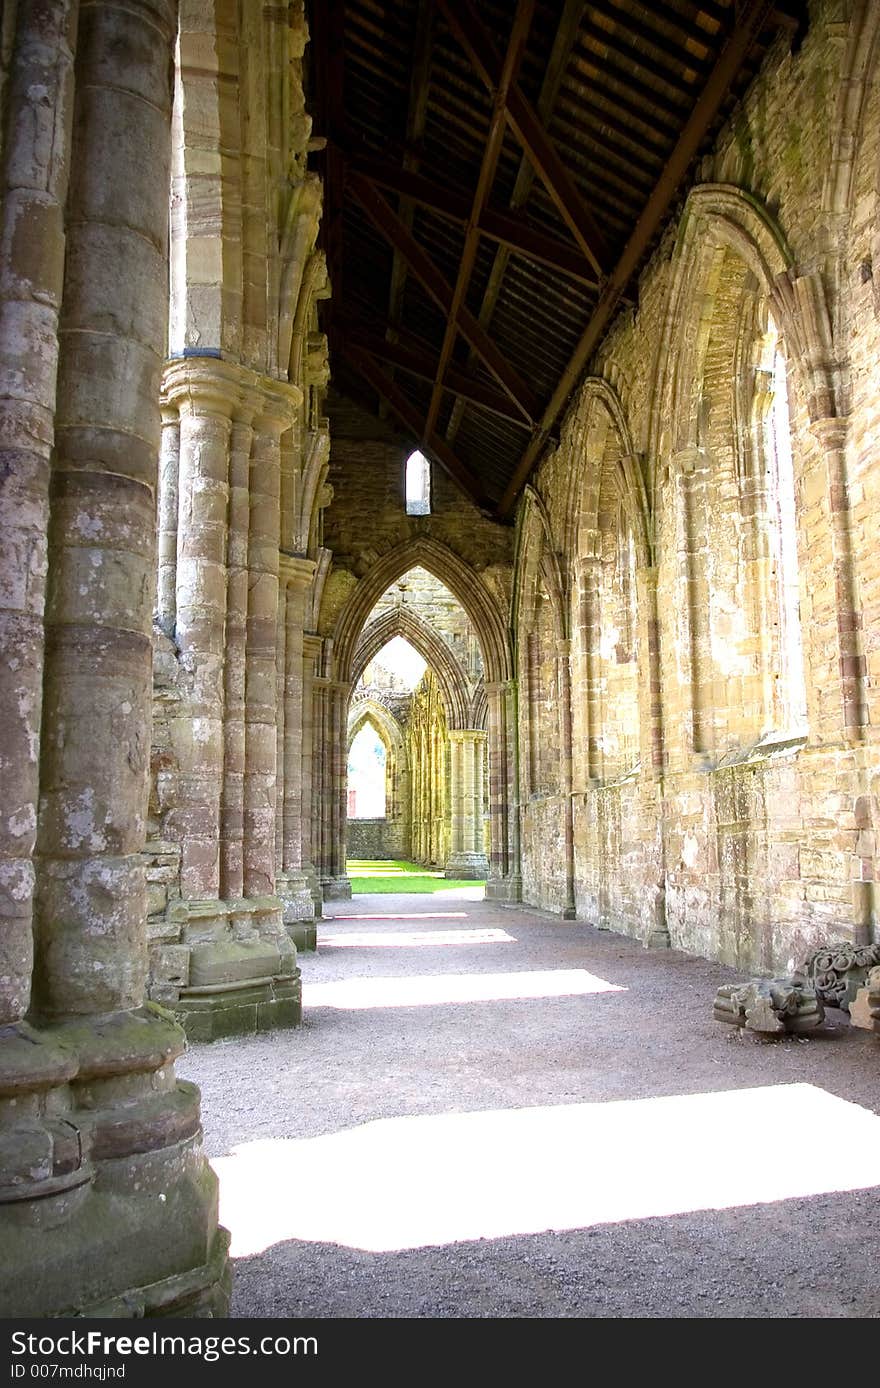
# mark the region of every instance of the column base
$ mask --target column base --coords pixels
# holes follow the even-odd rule
[[[488,876],[489,866],[487,857],[483,854],[468,852],[451,854],[447,862],[444,875],[448,879],[471,880],[485,880]]]
[[[322,917],[323,895],[317,874],[312,864],[303,864],[303,873],[314,904],[314,918],[319,921]]]
[[[312,893],[305,875],[289,873],[279,876],[276,882],[276,892],[282,904],[282,918],[288,934],[298,951],[306,950],[313,951],[317,948],[317,931],[315,923],[315,907]]]
[[[225,1316],[229,1304],[228,1235],[217,1224],[217,1179],[202,1154],[198,1089],[174,1077],[174,1061],[186,1045],[182,1032],[167,1015],[149,1006],[129,1012],[71,1019],[36,1029],[25,1024],[3,1029],[0,1050],[0,1236],[0,1316],[11,1318],[70,1316]]]
[[[191,1040],[210,1041],[222,1037],[301,1024],[301,984],[295,944],[283,922],[283,902],[274,897],[176,902],[169,907],[160,944],[151,950],[150,998],[170,1008]]]
[[[324,900],[350,900],[352,896],[351,881],[346,875],[337,877],[321,878],[320,882]]]
[[[182,990],[173,1012],[190,1041],[209,1042],[227,1037],[300,1026],[302,1021],[302,987],[299,969],[294,977],[283,979],[267,979],[257,983],[219,985],[214,988]]]
[[[490,879],[486,882],[485,893],[485,900],[511,904],[518,904],[522,902],[522,880],[519,874],[512,874],[508,877]]]

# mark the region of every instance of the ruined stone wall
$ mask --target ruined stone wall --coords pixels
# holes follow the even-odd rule
[[[559,554],[571,703],[572,889],[578,914],[643,938],[762,970],[789,968],[817,941],[876,933],[874,830],[877,806],[880,571],[876,554],[879,298],[875,290],[880,152],[876,6],[819,3],[797,54],[780,41],[701,168],[686,203],[641,277],[637,307],[620,314],[567,413],[558,448],[544,459],[533,481],[548,518],[549,536],[526,535],[519,562],[516,600],[522,790],[531,797],[523,812],[522,866],[524,897],[559,910],[564,900],[564,803],[534,766],[551,746],[555,722],[547,703],[548,657],[534,598],[544,548]],[[775,404],[783,388],[772,360],[776,350],[785,362],[795,505],[794,559],[781,548],[786,522]],[[803,657],[806,711],[799,692],[797,634]]]

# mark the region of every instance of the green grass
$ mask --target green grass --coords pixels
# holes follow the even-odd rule
[[[441,870],[432,871],[411,862],[392,860],[348,860],[347,869],[353,895],[366,894],[395,894],[430,893],[484,885],[481,881],[446,879]]]

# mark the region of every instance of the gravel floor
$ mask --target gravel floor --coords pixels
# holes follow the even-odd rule
[[[235,1261],[234,1315],[245,1317],[874,1317],[880,1314],[880,1042],[832,1010],[824,1033],[764,1044],[711,1021],[713,993],[733,972],[675,952],[652,953],[630,940],[538,912],[475,902],[473,890],[429,896],[372,896],[330,905],[334,918],[321,922],[318,954],[302,956],[305,1015],[303,1029],[192,1047],[178,1069],[202,1086],[207,1151],[221,1175],[221,1217],[232,1230]]]

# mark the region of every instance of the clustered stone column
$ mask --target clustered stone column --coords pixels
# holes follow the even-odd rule
[[[318,859],[318,824],[314,795],[316,757],[315,752],[316,722],[316,703],[315,678],[316,664],[320,659],[323,643],[322,638],[314,633],[305,633],[303,639],[303,719],[302,742],[302,870],[313,899],[316,917],[320,918],[323,901],[323,897],[315,864]]]
[[[299,1022],[301,989],[294,945],[285,928],[275,882],[276,779],[278,771],[276,666],[279,612],[280,438],[296,422],[300,390],[219,359],[190,357],[166,367],[163,395],[166,411],[178,411],[177,474],[170,464],[164,474],[159,516],[170,510],[165,487],[177,498],[175,589],[172,607],[178,654],[178,710],[170,734],[177,770],[175,802],[164,817],[163,837],[180,846],[180,898],[169,906],[167,925],[153,954],[153,997],[174,1007],[190,1035],[203,1038]]]
[[[707,480],[708,472],[706,457],[699,449],[683,450],[674,460],[680,466],[683,503],[683,530],[684,552],[680,557],[683,571],[686,576],[689,673],[692,693],[691,702],[691,750],[698,764],[702,765],[711,748],[711,681],[708,619],[709,615],[709,596],[706,557],[708,550],[706,527],[708,516]]]
[[[316,945],[315,906],[310,885],[303,868],[303,812],[304,806],[303,769],[305,737],[304,720],[304,613],[306,596],[314,575],[315,561],[283,555],[281,561],[284,625],[282,698],[279,702],[281,756],[279,762],[283,785],[280,845],[280,867],[277,877],[277,892],[282,901],[284,923],[297,948],[315,949]]]
[[[484,845],[483,816],[486,734],[482,729],[450,729],[448,733],[450,754],[451,842],[445,873],[446,878],[466,880],[487,878],[489,867]]]
[[[665,752],[663,723],[660,624],[658,605],[658,571],[656,565],[641,567],[637,572],[639,630],[639,648],[642,653],[642,664],[640,684],[641,759],[651,791],[657,837],[657,872],[645,944],[652,948],[670,948],[671,942],[667,917],[666,885],[667,871],[665,786]]]
[[[136,6],[81,0],[77,33],[74,5],[24,2],[15,16],[18,42],[11,93],[4,232],[31,200],[30,230],[9,247],[21,308],[16,325],[9,278],[4,279],[0,337],[3,366],[24,349],[29,325],[42,363],[20,361],[19,387],[6,400],[31,399],[29,433],[9,430],[10,443],[32,441],[13,460],[31,545],[10,556],[34,576],[28,602],[16,603],[33,644],[13,646],[2,631],[2,668],[25,667],[35,689],[44,559],[46,465],[55,404],[43,666],[44,707],[28,705],[32,749],[39,746],[41,794],[36,829],[35,960],[27,1022],[26,958],[12,936],[16,982],[7,1003],[0,1055],[0,1314],[221,1314],[226,1304],[226,1239],[217,1228],[216,1182],[201,1153],[198,1090],[175,1080],[173,1061],[185,1046],[181,1029],[143,1005],[147,969],[145,884],[142,864],[151,701],[151,609],[155,579],[155,499],[160,429],[158,386],[166,311],[165,274],[175,0],[143,0]],[[71,53],[75,41],[75,96],[63,298],[61,215],[67,159]],[[59,331],[57,399],[53,399],[55,321]],[[7,417],[24,424],[21,405],[12,404]],[[32,795],[35,779],[32,766],[21,784]],[[23,834],[33,834],[33,800]]]
[[[488,729],[490,844],[489,873],[486,885],[486,899],[519,903],[523,892],[520,867],[519,772],[517,757],[517,685],[515,680],[485,682],[488,707]]]
[[[322,677],[314,680],[315,699],[314,748],[315,763],[320,769],[320,774],[314,779],[312,801],[317,833],[316,868],[324,900],[351,899],[351,884],[346,872],[346,834],[347,764],[346,711],[350,689],[349,684]]]
[[[576,592],[578,596],[578,618],[581,654],[581,705],[583,710],[584,728],[583,761],[586,781],[590,783],[598,780],[601,774],[600,743],[601,712],[599,702],[599,655],[601,636],[599,590],[600,560],[595,556],[585,556],[578,560],[575,572]]]

